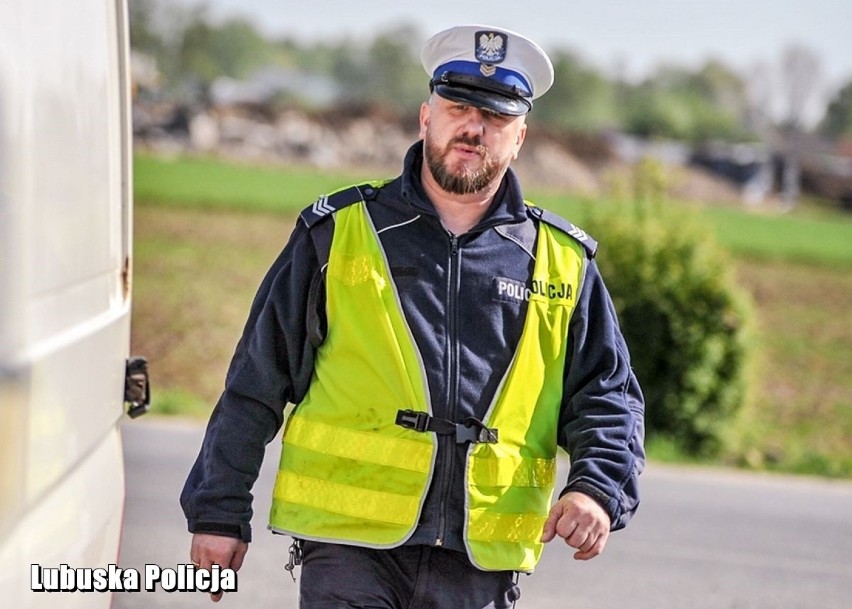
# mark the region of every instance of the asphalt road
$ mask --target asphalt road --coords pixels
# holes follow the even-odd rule
[[[521,577],[522,597],[517,607],[531,609],[842,609],[852,608],[852,483],[651,464],[643,477],[643,505],[628,528],[611,536],[605,553],[591,562],[574,562],[569,548],[552,542],[534,575]],[[144,418],[124,424],[127,496],[119,566],[143,569],[146,563],[172,568],[188,561],[189,538],[177,499],[184,480],[200,445],[204,429],[196,423]],[[283,570],[290,540],[266,533],[265,521],[278,453],[277,443],[272,443],[256,491],[255,538],[239,576],[239,591],[227,595],[217,607],[297,607],[297,586]],[[113,606],[117,609],[172,607],[213,607],[205,594],[160,591],[115,594]]]

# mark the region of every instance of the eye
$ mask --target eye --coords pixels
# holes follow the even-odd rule
[[[512,117],[511,116],[502,114],[488,110],[484,110],[483,113],[485,119],[494,124],[499,125],[503,125],[507,124],[511,121]]]

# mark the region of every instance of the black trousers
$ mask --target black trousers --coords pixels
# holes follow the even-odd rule
[[[481,571],[472,566],[467,556],[461,552],[426,546],[405,546],[388,550],[376,550],[351,546],[304,541],[300,588],[300,609],[510,609],[521,594],[513,571],[491,572]]]

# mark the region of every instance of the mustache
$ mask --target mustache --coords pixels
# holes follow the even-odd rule
[[[484,158],[488,155],[488,150],[486,146],[482,144],[480,136],[469,136],[461,135],[452,139],[448,144],[446,150],[449,151],[454,145],[459,144],[471,147],[476,148],[480,156]]]

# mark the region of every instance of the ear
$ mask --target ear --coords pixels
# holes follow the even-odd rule
[[[419,132],[419,138],[424,139],[429,126],[431,109],[430,108],[429,103],[425,102],[421,104],[419,118],[419,123],[420,127]]]
[[[524,142],[527,131],[527,124],[524,122],[520,127],[513,150],[513,160],[518,158],[519,152]]]

